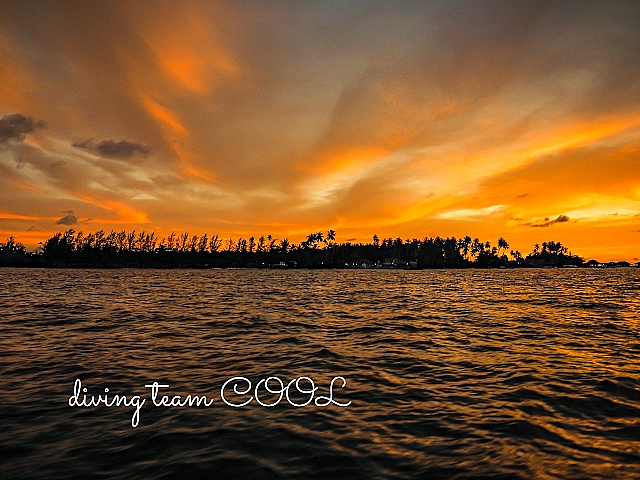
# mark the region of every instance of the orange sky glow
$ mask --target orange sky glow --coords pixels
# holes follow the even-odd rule
[[[559,241],[586,259],[638,261],[640,254],[640,74],[640,5],[636,2],[274,2],[155,1],[152,8],[145,2],[8,2],[0,19],[0,241],[11,235],[32,249],[57,231],[142,230],[164,236],[174,231],[234,238],[266,235],[298,242],[311,232],[337,230],[337,241],[370,242],[374,233],[380,237],[471,236],[494,242],[502,236],[523,253],[548,240]]]

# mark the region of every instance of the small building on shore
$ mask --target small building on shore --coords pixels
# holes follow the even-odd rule
[[[382,268],[406,268],[408,264],[404,261],[400,259],[396,258],[385,258],[382,263]]]

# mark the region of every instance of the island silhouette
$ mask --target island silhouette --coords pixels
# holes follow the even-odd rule
[[[221,239],[218,235],[191,235],[186,232],[179,234],[172,232],[168,237],[160,238],[153,232],[99,231],[87,234],[70,229],[55,234],[40,244],[36,252],[30,252],[12,237],[0,245],[0,266],[25,267],[88,268],[366,268],[399,269],[460,268],[587,267],[603,265],[595,260],[585,262],[584,258],[572,254],[566,246],[552,240],[534,245],[530,253],[524,255],[518,251],[511,250],[508,242],[501,236],[495,244],[468,236],[461,238],[425,237],[421,239],[383,238],[374,235],[370,243],[337,243],[335,230],[311,233],[302,241],[296,244],[286,239],[277,239],[270,235],[257,237]],[[630,266],[625,262],[618,262],[615,266]]]

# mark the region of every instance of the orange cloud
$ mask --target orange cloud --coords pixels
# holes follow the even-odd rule
[[[142,100],[145,107],[150,114],[155,118],[163,122],[163,124],[169,127],[172,131],[181,135],[186,135],[188,130],[177,120],[172,112],[166,108],[152,100],[147,95],[142,95]]]
[[[374,148],[356,148],[341,152],[327,153],[323,155],[318,155],[315,161],[299,165],[299,169],[319,174],[334,173],[337,171],[343,171],[358,170],[371,164],[385,155],[390,151],[386,149],[372,147]]]
[[[27,220],[40,220],[40,218],[39,217],[20,215],[4,213],[0,213],[0,219],[6,219]]]
[[[109,200],[105,201],[101,201],[87,195],[77,194],[77,197],[81,199],[85,202],[98,207],[103,210],[115,212],[120,217],[116,219],[93,219],[93,223],[118,224],[126,224],[131,225],[152,223],[148,218],[147,214],[136,210],[133,208],[123,203]]]
[[[572,149],[583,147],[640,126],[640,116],[636,115],[631,115],[613,119],[605,117],[595,121],[591,121],[587,123],[572,123],[562,126],[558,129],[544,132],[544,136],[539,143],[533,145],[526,150],[518,153],[519,156],[531,159],[558,152],[568,149]]]
[[[175,151],[181,162],[180,166],[184,172],[185,172],[190,176],[195,177],[200,180],[203,180],[208,183],[219,183],[213,175],[205,171],[196,168],[190,163],[188,159],[194,156],[181,144],[176,142],[172,146],[173,150]]]
[[[204,93],[207,89],[208,83],[212,81],[216,74],[235,75],[239,72],[238,66],[231,61],[227,56],[221,53],[217,56],[209,58],[208,65],[197,52],[190,52],[180,48],[176,45],[172,45],[169,49],[154,49],[158,55],[162,66],[165,72],[178,81],[187,88],[199,93]]]
[[[201,9],[192,4],[176,9],[172,7],[170,13],[148,16],[145,11],[140,26],[142,36],[158,60],[158,64],[162,72],[170,79],[193,93],[205,94],[220,77],[237,76],[240,72],[240,68],[222,48],[216,34],[216,26]],[[158,6],[161,12],[166,7]]]

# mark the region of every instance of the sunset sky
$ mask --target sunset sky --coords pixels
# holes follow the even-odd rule
[[[441,2],[313,1],[149,2],[123,1],[3,2],[0,17],[0,241],[11,235],[31,248],[58,230],[146,230],[166,237],[172,230],[237,238],[270,234],[297,242],[311,232],[336,229],[338,241],[371,241],[371,237],[471,236],[495,242],[500,235],[525,254],[542,241],[557,240],[588,259],[636,261],[640,255],[640,2]]]

